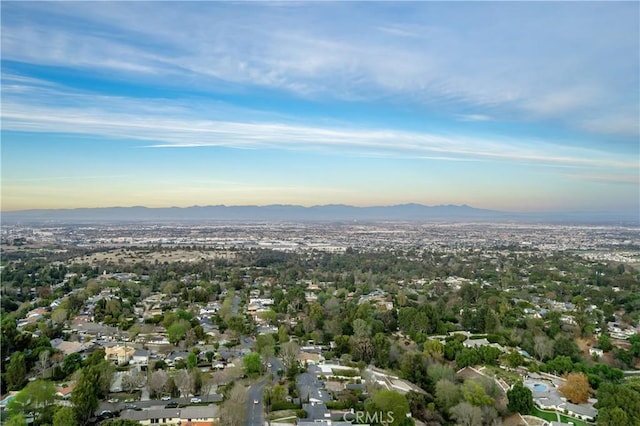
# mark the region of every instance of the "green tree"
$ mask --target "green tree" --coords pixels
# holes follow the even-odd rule
[[[54,416],[53,422],[53,426],[76,426],[77,422],[73,408],[69,407],[60,407]]]
[[[628,425],[636,425],[640,424],[640,392],[634,388],[634,384],[630,379],[629,382],[623,385],[619,385],[606,382],[599,386],[596,396],[598,401],[597,406],[599,411],[598,420],[598,424],[609,425],[613,425],[611,419],[617,419],[623,417],[619,410],[613,410],[617,408],[625,412],[628,421]]]
[[[140,423],[136,421],[128,419],[124,419],[118,418],[120,419],[111,419],[101,424],[104,426],[139,426]]]
[[[253,352],[247,355],[243,359],[243,364],[244,372],[249,376],[253,376],[258,375],[262,372],[261,358],[258,353]]]
[[[447,379],[440,379],[436,384],[435,390],[436,402],[440,408],[442,412],[448,412],[450,408],[454,406],[460,402],[462,395],[459,387],[453,382]]]
[[[73,373],[79,369],[82,365],[82,356],[78,353],[74,353],[66,356],[63,360],[62,366],[62,370],[65,375],[69,375]]]
[[[504,358],[505,363],[511,368],[515,368],[519,366],[524,365],[525,361],[524,356],[519,353],[520,352],[514,351],[510,351]]]
[[[171,324],[167,329],[167,335],[169,342],[175,345],[181,340],[185,338],[187,331],[191,329],[191,324],[187,321],[183,319],[179,319]]]
[[[52,382],[45,380],[36,380],[27,384],[15,397],[8,405],[8,411],[16,413],[21,412],[23,413],[34,412],[38,418],[46,407],[54,403],[55,395],[55,387]]]
[[[284,402],[286,399],[287,394],[287,390],[284,386],[280,385],[275,385],[271,391],[271,399],[272,403],[275,402]]]
[[[461,387],[462,394],[465,401],[475,406],[489,406],[493,405],[495,401],[491,396],[487,395],[484,386],[480,383],[476,381],[470,380],[466,380]]]
[[[608,334],[604,333],[602,333],[600,337],[598,339],[598,347],[604,351],[604,352],[608,352],[612,350],[613,348],[613,344],[612,346],[611,340]]]
[[[393,418],[393,421],[387,424],[396,426],[404,423],[407,413],[409,413],[409,404],[405,396],[393,390],[378,390],[373,397],[373,402],[375,405],[376,411],[381,411],[384,413],[383,418],[389,419]]]
[[[477,350],[473,348],[463,348],[458,354],[455,358],[456,364],[461,368],[462,368],[479,364],[481,360]]]
[[[620,407],[614,407],[610,408],[604,408],[598,411],[597,424],[599,426],[632,426],[629,420],[627,413]]]
[[[187,365],[190,370],[196,368],[198,364],[197,360],[197,356],[194,352],[190,352],[188,355],[187,360]]]
[[[527,415],[531,413],[533,409],[533,400],[532,391],[528,388],[524,386],[522,382],[516,382],[511,389],[507,391],[508,405],[508,409],[513,413],[519,412],[518,413]]]
[[[6,426],[27,426],[27,423],[25,417],[22,413],[17,414],[13,415],[3,424]]]
[[[18,351],[11,356],[5,375],[5,379],[9,390],[17,390],[22,389],[26,382],[27,369],[26,362],[26,358],[23,353]]]
[[[98,393],[97,389],[100,381],[100,374],[99,369],[95,366],[82,368],[81,373],[73,392],[71,396],[71,401],[73,405],[76,419],[80,425],[85,425],[98,407]]]

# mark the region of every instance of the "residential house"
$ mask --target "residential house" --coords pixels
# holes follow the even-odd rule
[[[135,352],[135,348],[128,346],[114,345],[116,346],[106,347],[105,350],[105,359],[114,363],[118,365],[125,365],[129,363]]]

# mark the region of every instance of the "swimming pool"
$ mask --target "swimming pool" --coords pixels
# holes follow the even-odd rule
[[[542,392],[547,391],[548,387],[544,384],[540,383],[536,383],[534,384],[533,385],[533,390],[537,392]]]

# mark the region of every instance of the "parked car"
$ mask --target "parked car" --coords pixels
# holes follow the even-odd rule
[[[202,399],[198,397],[194,397],[190,399],[190,402],[193,403],[201,403],[202,401]]]
[[[167,395],[163,396],[161,398],[162,401],[167,401],[171,399],[171,397]]]

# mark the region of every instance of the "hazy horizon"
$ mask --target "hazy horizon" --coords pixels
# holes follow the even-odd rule
[[[125,206],[178,207],[221,205],[320,205],[387,206],[401,204],[456,205],[510,212],[623,212],[640,216],[639,140],[640,136],[640,4],[636,2],[339,2],[335,3],[127,2],[2,2],[1,211]]]

